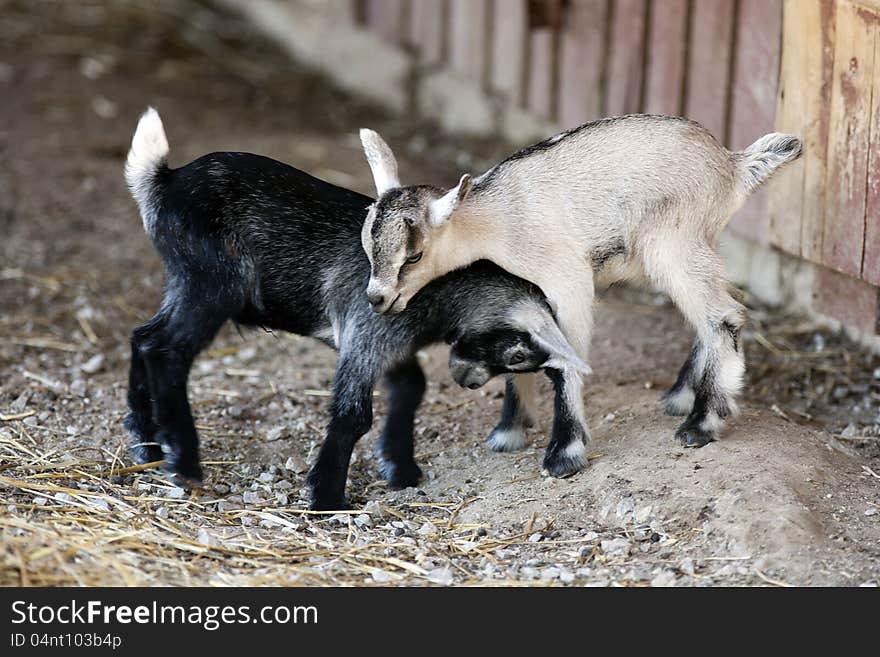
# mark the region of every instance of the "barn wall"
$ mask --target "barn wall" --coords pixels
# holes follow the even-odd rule
[[[299,57],[311,61],[343,85],[398,110],[418,111],[451,131],[495,135],[519,145],[601,116],[634,112],[681,114],[702,122],[724,145],[736,150],[774,129],[802,135],[807,149],[804,158],[754,196],[732,221],[724,244],[734,278],[773,303],[794,302],[814,312],[844,321],[865,336],[877,334],[880,268],[880,93],[872,93],[880,84],[880,0],[220,0],[250,14]]]

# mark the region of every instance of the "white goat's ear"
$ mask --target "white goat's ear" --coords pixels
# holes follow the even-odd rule
[[[464,174],[461,178],[457,186],[449,190],[444,196],[429,203],[429,221],[432,226],[440,226],[448,220],[461,202],[465,200],[469,194],[472,188],[472,177],[468,174]]]
[[[552,367],[556,369],[573,368],[585,375],[591,374],[592,370],[589,365],[580,358],[561,331],[555,321],[546,321],[538,330],[531,331],[531,336],[535,343],[551,356],[544,364],[545,367]]]
[[[381,195],[390,189],[400,187],[397,162],[391,149],[377,132],[363,127],[360,131],[360,137],[366,158],[371,169],[376,187],[377,195]]]

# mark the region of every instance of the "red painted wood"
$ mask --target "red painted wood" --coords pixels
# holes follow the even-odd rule
[[[559,121],[563,127],[572,127],[599,117],[601,112],[601,76],[606,37],[605,33],[607,6],[607,0],[573,0],[563,19],[560,41],[559,107]]]
[[[643,68],[643,47],[644,23],[646,15],[646,0],[618,0],[613,4],[612,19],[607,70],[607,84],[604,111],[605,115],[619,115],[640,111]]]
[[[645,112],[658,114],[679,115],[683,113],[682,98],[685,70],[688,9],[688,0],[664,0],[654,3],[650,18],[648,52],[645,75]]]
[[[775,122],[781,53],[782,0],[740,0],[737,22],[737,41],[734,56],[734,70],[731,94],[730,119],[728,147],[738,150],[746,147],[763,134],[773,131]],[[762,244],[768,244],[770,239],[767,188],[764,187],[751,197],[733,219],[731,225],[734,230]],[[798,217],[785,237],[785,244],[797,254],[800,250],[800,223]]]
[[[728,95],[729,74],[735,4],[734,0],[700,0],[693,3],[690,31],[691,35],[688,62],[687,94],[685,112],[688,117],[701,123],[720,140],[724,140],[725,136]]]
[[[418,0],[410,3],[411,16],[408,43],[417,49],[422,64],[431,65],[441,63],[443,56],[443,20],[444,0]]]
[[[524,101],[524,93],[526,40],[528,35],[526,0],[495,0],[493,10],[493,28],[492,59],[490,81],[492,87],[504,93],[514,102],[518,104]]]
[[[394,43],[401,43],[403,34],[401,21],[402,13],[402,0],[367,0],[366,9],[366,23],[369,28],[387,41]]]

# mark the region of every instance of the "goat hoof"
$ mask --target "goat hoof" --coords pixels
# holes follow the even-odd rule
[[[682,426],[676,432],[675,437],[687,448],[697,448],[702,447],[709,443],[714,441],[715,437],[712,432],[708,432],[693,426]]]
[[[131,453],[135,463],[142,464],[155,462],[164,460],[164,455],[158,443],[152,442],[137,442],[133,441],[130,446]]]
[[[394,489],[400,489],[417,486],[422,479],[423,475],[422,471],[414,461],[406,463],[393,463],[389,461],[382,460],[380,466],[383,477],[388,483],[389,488]]]
[[[176,460],[165,455],[166,462],[163,468],[177,485],[187,488],[192,487],[197,487],[201,485],[203,474],[202,469],[198,462],[188,463],[181,460]]]
[[[487,445],[492,451],[499,452],[512,452],[523,448],[526,444],[526,436],[525,429],[521,427],[507,428],[496,427],[491,433],[487,439]]]
[[[330,499],[325,499],[313,498],[309,508],[313,511],[347,511],[352,509],[351,505],[344,498]]]
[[[546,454],[543,463],[543,469],[551,476],[558,478],[565,478],[571,476],[585,468],[587,464],[586,451],[584,443],[580,439],[570,443],[563,448],[559,449],[554,449]]]

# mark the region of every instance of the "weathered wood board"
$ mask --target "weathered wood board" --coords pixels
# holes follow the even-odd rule
[[[690,45],[688,55],[688,77],[685,110],[688,117],[703,124],[721,141],[725,140],[726,135],[730,64],[732,48],[735,0],[700,0],[693,4],[690,29]]]
[[[645,0],[618,0],[610,5],[612,13],[607,60],[605,101],[603,111],[604,115],[620,115],[639,111],[641,104],[641,96],[643,69],[645,23],[647,6]]]
[[[647,48],[644,111],[648,113],[674,115],[681,115],[683,111],[683,98],[685,74],[689,4],[687,0],[664,0],[653,5],[649,18],[650,22]]]
[[[727,146],[735,151],[744,148],[762,135],[773,131],[776,111],[780,60],[782,20],[782,0],[740,0],[736,18],[736,41],[734,53]],[[749,199],[730,224],[735,231],[765,245],[769,243],[768,190],[777,180],[772,180]],[[786,235],[790,246],[799,250],[800,226],[798,220],[794,230]]]
[[[823,241],[823,263],[836,270],[857,277],[861,275],[864,243],[871,93],[874,74],[875,33],[876,15],[853,3],[841,1],[837,4],[836,29],[828,147],[827,191]]]
[[[600,117],[604,55],[606,47],[606,25],[608,4],[606,0],[573,0],[568,11],[563,17],[560,40],[559,109],[559,122],[566,129]]]

